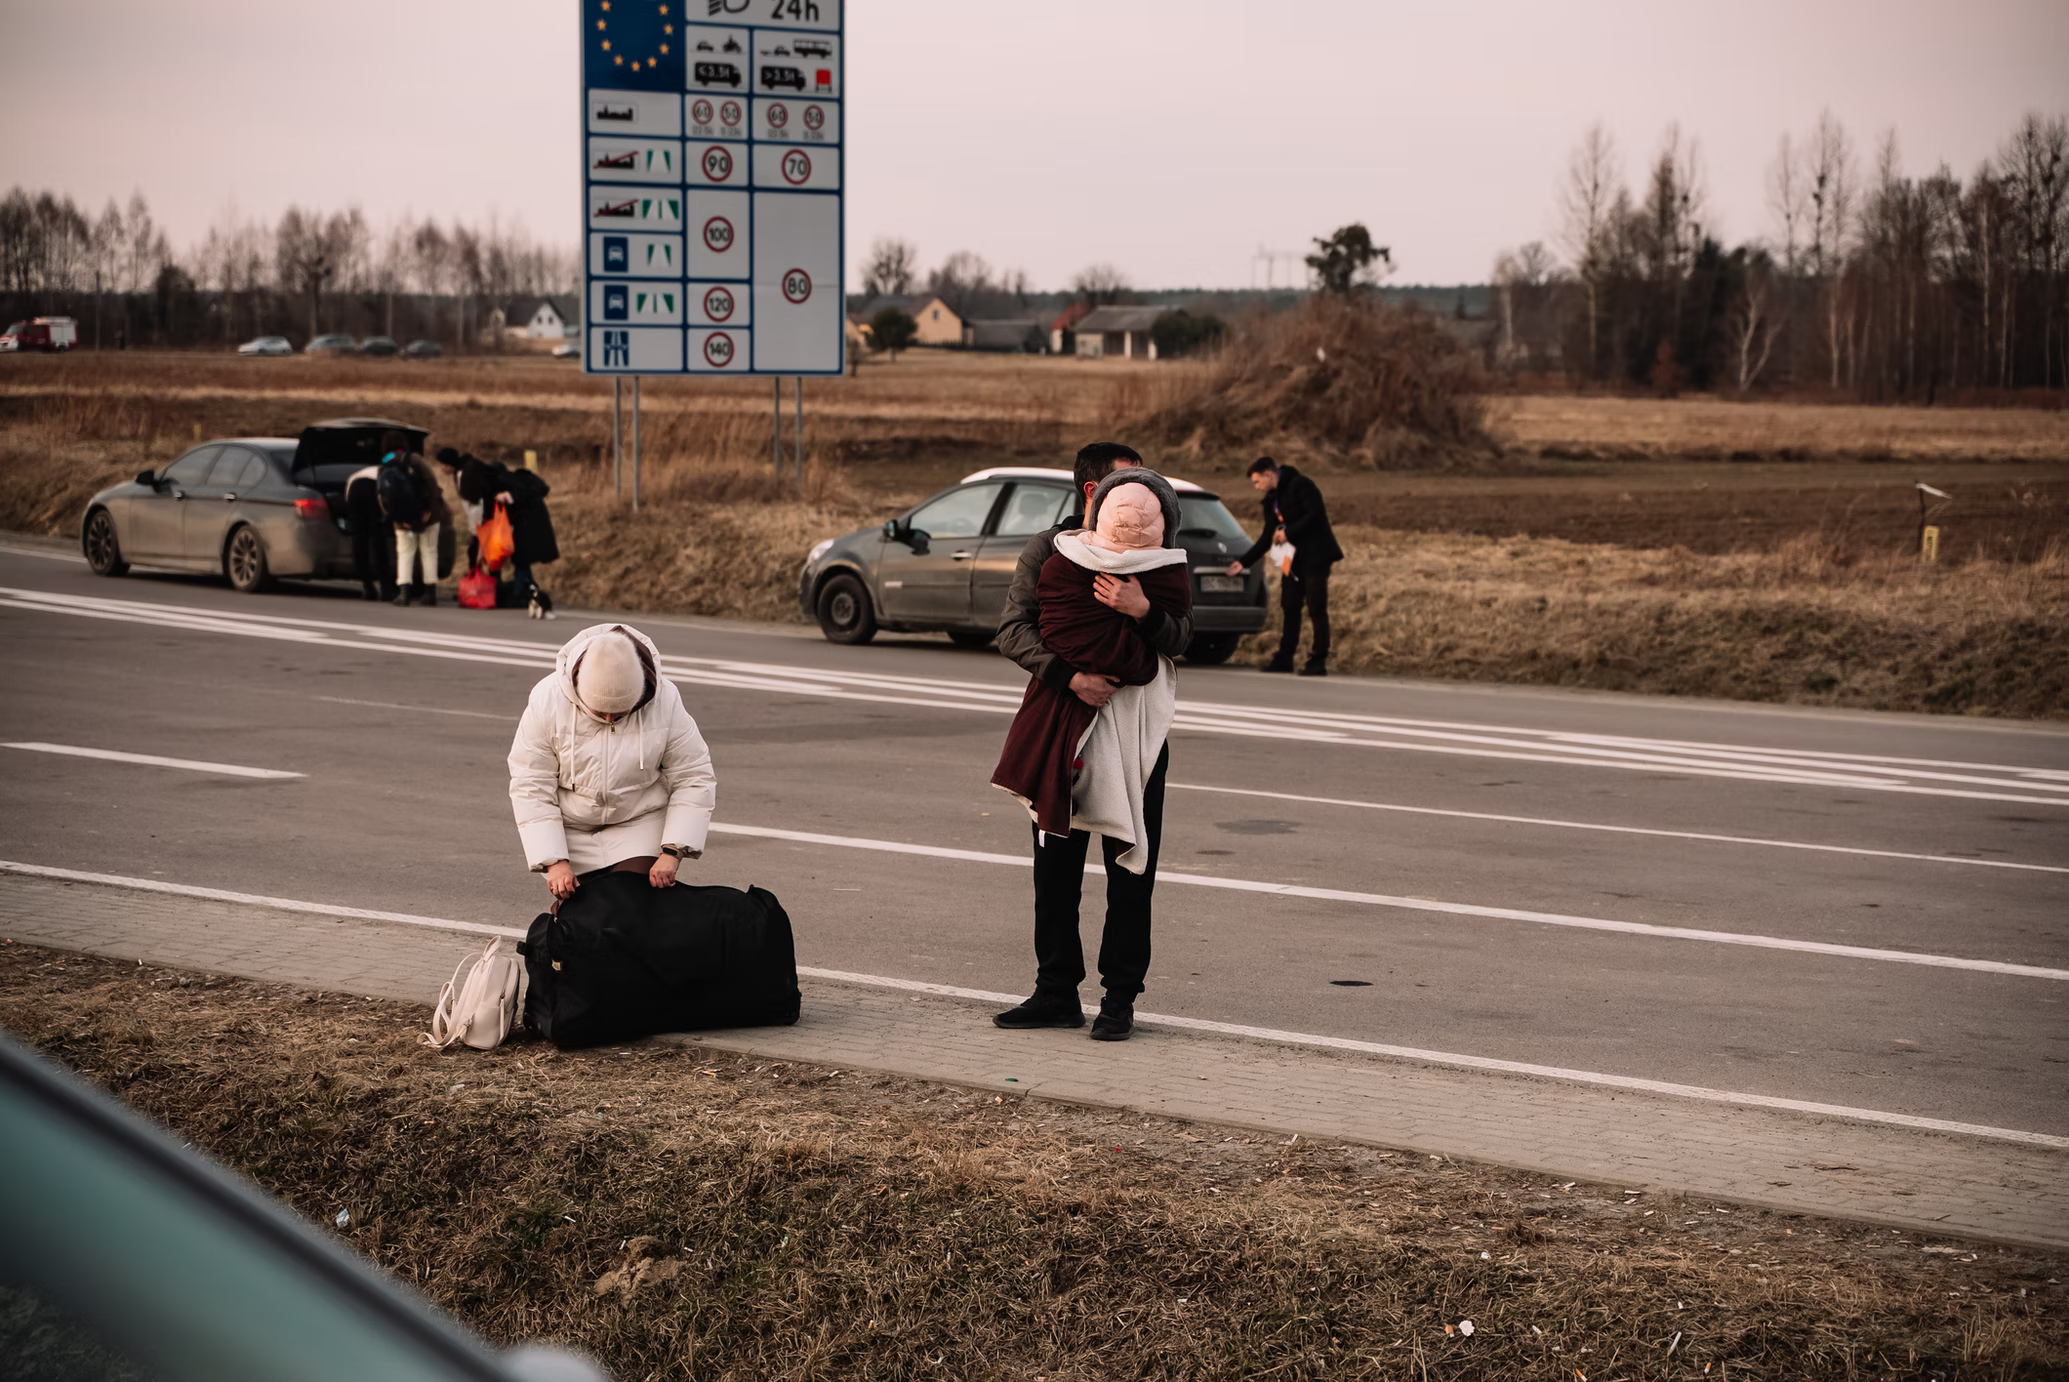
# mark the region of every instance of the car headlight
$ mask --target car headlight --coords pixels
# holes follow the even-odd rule
[[[826,539],[817,543],[808,551],[807,564],[815,562],[825,555],[834,545],[836,539]]]

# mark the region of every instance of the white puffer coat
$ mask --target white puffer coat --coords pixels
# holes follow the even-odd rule
[[[658,651],[646,636],[624,625],[607,624],[581,630],[559,652],[555,672],[535,684],[509,754],[510,794],[528,866],[536,872],[563,858],[580,874],[628,859],[659,854],[664,845],[678,846],[694,857],[702,854],[715,804],[716,783],[708,748],[673,682],[660,674]],[[638,708],[611,724],[597,720],[577,699],[573,673],[584,650],[599,637],[615,634],[631,639],[648,673],[649,696]]]

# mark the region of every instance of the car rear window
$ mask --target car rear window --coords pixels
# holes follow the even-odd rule
[[[1247,544],[1252,540],[1241,524],[1218,498],[1210,495],[1195,495],[1181,494],[1179,498],[1181,534],[1235,540]]]

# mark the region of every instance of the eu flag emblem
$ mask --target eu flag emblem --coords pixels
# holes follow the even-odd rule
[[[584,56],[584,84],[592,89],[681,91],[684,85],[684,64],[679,13],[685,0],[583,0]]]

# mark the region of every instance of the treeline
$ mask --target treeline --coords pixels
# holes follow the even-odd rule
[[[2069,388],[2069,122],[2031,114],[1965,182],[1944,166],[1922,178],[1904,173],[1895,134],[1886,135],[1866,172],[1847,130],[1828,113],[1801,140],[1784,136],[1768,173],[1769,234],[1727,249],[1708,228],[1702,169],[1696,146],[1670,129],[1636,196],[1624,182],[1614,144],[1599,127],[1588,132],[1572,155],[1561,192],[1563,258],[1539,242],[1502,254],[1494,267],[1492,359],[1511,373],[1563,373],[1573,381],[1654,389],[1823,388],[1874,401],[1930,402],[1952,390],[1966,395]]]
[[[407,218],[377,232],[357,208],[329,213],[292,206],[271,225],[229,212],[195,246],[176,252],[140,194],[91,216],[67,196],[15,187],[0,202],[0,306],[10,315],[71,315],[79,320],[82,346],[214,346],[270,333],[302,340],[327,332],[432,337],[458,349],[478,339],[491,311],[515,299],[576,291],[580,266],[573,252],[537,244],[520,228]]]

